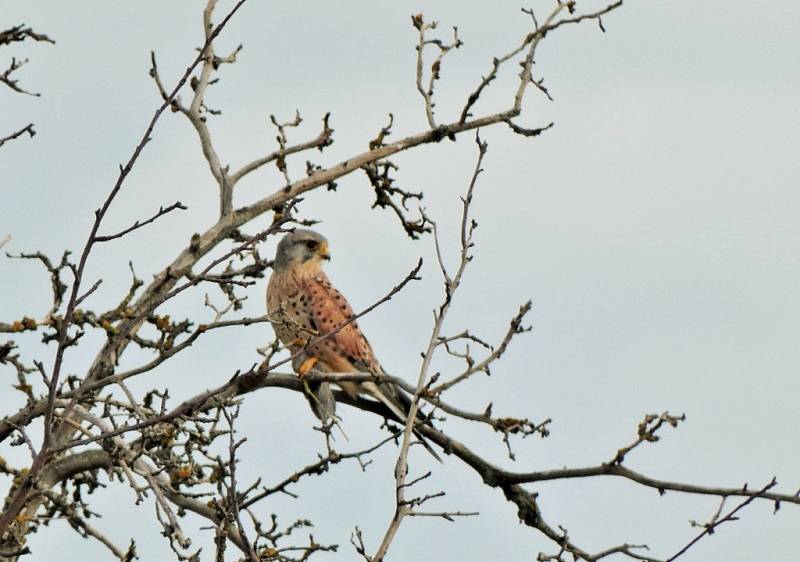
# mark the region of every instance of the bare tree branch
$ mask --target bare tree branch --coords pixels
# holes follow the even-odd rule
[[[754,494],[750,496],[722,517],[720,517],[721,509],[724,504],[724,496],[719,509],[710,522],[704,525],[703,531],[675,554],[666,560],[666,562],[672,562],[684,554],[705,536],[713,534],[718,526],[724,523],[737,520],[736,513],[748,505],[754,500],[760,497],[765,497],[764,494],[777,485],[777,481],[774,477],[770,482]]]
[[[554,552],[538,554],[539,561],[599,560],[615,556],[655,562],[644,544],[623,543],[592,552],[544,514],[532,485],[545,481],[611,476],[663,493],[673,491],[720,499],[718,509],[697,537],[669,560],[675,559],[755,499],[800,506],[800,493],[774,492],[775,480],[761,490],[697,485],[654,478],[627,467],[626,460],[686,418],[666,413],[645,415],[634,436],[598,463],[569,468],[554,459],[550,470],[505,469],[450,435],[450,421],[467,420],[495,435],[513,461],[512,439],[548,435],[551,422],[494,412],[491,401],[482,412],[464,409],[449,390],[473,384],[477,373],[489,374],[517,336],[525,332],[531,302],[523,304],[495,340],[482,337],[472,326],[446,332],[446,322],[474,248],[474,193],[487,149],[477,130],[494,125],[521,137],[537,137],[554,124],[529,128],[518,124],[529,86],[552,100],[543,78],[533,76],[538,46],[554,29],[593,20],[604,30],[602,17],[621,5],[619,0],[593,12],[578,13],[574,0],[558,1],[541,21],[532,10],[523,10],[531,27],[501,56],[494,58],[487,73],[464,100],[458,100],[458,119],[449,121],[437,114],[434,92],[447,54],[463,45],[456,28],[448,42],[434,36],[438,24],[415,14],[411,22],[417,30],[415,86],[424,103],[426,127],[393,141],[394,115],[360,154],[341,155],[333,164],[294,161],[298,154],[327,149],[334,141],[327,113],[317,136],[297,142],[291,138],[303,121],[299,109],[285,121],[270,115],[276,144],[233,172],[214,142],[207,120],[222,114],[206,100],[224,65],[236,63],[241,44],[226,55],[216,54],[215,38],[245,0],[239,0],[218,26],[212,23],[217,0],[207,0],[202,19],[204,43],[173,89],[166,89],[152,52],[150,74],[162,101],[100,208],[76,264],[65,252],[59,263],[39,252],[9,256],[41,262],[51,279],[52,305],[44,316],[31,314],[0,323],[0,334],[40,335],[43,343],[57,346],[51,369],[13,341],[0,342],[0,363],[12,369],[12,391],[22,393],[26,405],[0,419],[0,443],[26,447],[33,459],[30,467],[16,467],[0,458],[0,472],[12,481],[0,522],[0,560],[10,562],[25,553],[25,536],[50,520],[64,519],[82,536],[99,541],[115,557],[126,562],[136,557],[135,542],[125,551],[91,524],[90,491],[112,482],[123,482],[137,503],[153,500],[154,515],[178,560],[197,561],[199,553],[182,514],[198,515],[210,529],[216,561],[231,558],[230,543],[246,561],[304,562],[319,552],[336,552],[337,545],[316,542],[307,519],[283,520],[276,515],[260,518],[261,501],[277,494],[299,497],[310,478],[323,476],[344,460],[355,461],[365,471],[376,453],[394,441],[397,447],[394,469],[394,511],[372,557],[357,526],[350,539],[356,553],[368,562],[384,561],[406,517],[453,520],[478,514],[465,506],[438,508],[431,503],[465,496],[426,486],[441,481],[435,472],[413,472],[409,453],[416,440],[436,444],[452,460],[464,463],[490,488],[496,488],[514,508],[523,523],[552,542]],[[215,388],[194,391],[176,399],[166,387],[143,390],[131,380],[172,369],[172,358],[187,351],[206,332],[287,321],[277,315],[229,319],[252,294],[252,285],[273,263],[260,255],[258,245],[273,236],[316,221],[297,211],[304,195],[362,169],[375,193],[374,207],[388,210],[412,239],[431,232],[444,287],[415,382],[388,374],[312,371],[301,378],[276,370],[314,351],[348,325],[390,299],[420,274],[421,262],[381,298],[328,334],[309,329],[301,349],[286,354],[277,339],[256,350],[264,358],[237,370]],[[130,286],[108,311],[94,311],[87,302],[103,280],[87,281],[84,273],[95,244],[117,240],[184,206],[178,201],[114,234],[101,234],[101,224],[167,108],[189,120],[220,197],[218,219],[204,231],[185,233],[185,247],[146,284],[134,274]],[[410,412],[399,430],[396,417],[383,403],[334,389],[331,400],[373,414],[386,431],[369,446],[343,454],[334,449],[334,430],[344,431],[344,419],[323,420],[321,452],[307,464],[293,466],[265,486],[263,475],[244,483],[239,463],[248,448],[236,432],[239,405],[250,394],[270,387],[310,395],[309,386],[348,381],[390,385],[410,395]],[[437,223],[420,210],[419,218],[408,215],[425,192],[400,184],[396,154],[427,146],[476,130],[477,160],[461,202],[457,261],[450,267]],[[273,164],[282,177],[255,202],[236,207],[234,197],[239,180]],[[478,112],[479,100],[503,69],[518,64],[519,70],[500,112]],[[86,345],[82,336],[89,331],[104,338],[92,364],[82,372],[66,374],[63,357],[68,348]],[[222,291],[221,302],[207,294],[185,318],[167,303],[183,293],[202,297],[202,282]],[[27,38],[50,41],[22,25],[0,34],[0,46]],[[123,371],[119,362],[131,343],[149,356]],[[436,352],[451,359],[442,373],[431,372]],[[11,74],[25,63],[13,58],[4,82],[18,88]],[[734,509],[723,516],[727,497],[746,498]],[[34,131],[31,125],[1,140],[0,145]],[[261,221],[257,234],[243,233],[246,223]],[[185,101],[178,95],[187,81],[191,90]],[[31,438],[41,428],[44,434],[40,445]]]
[[[36,135],[36,131],[33,128],[33,123],[31,123],[26,126],[14,132],[7,136],[0,139],[0,147],[2,147],[5,143],[15,139],[26,133],[32,138]]]
[[[120,172],[116,182],[102,206],[95,213],[95,220],[75,272],[75,278],[64,316],[64,321],[59,330],[58,346],[51,374],[48,392],[48,401],[45,413],[43,442],[39,453],[33,463],[25,480],[6,507],[0,519],[0,537],[24,503],[36,477],[43,467],[50,452],[53,426],[52,421],[54,407],[64,353],[68,339],[67,330],[72,320],[76,305],[80,288],[82,275],[101,222],[145,146],[149,141],[157,120],[186,81],[192,71],[202,59],[205,49],[222,30],[227,22],[241,6],[245,0],[240,0],[216,28],[207,35],[206,44],[196,59],[186,70],[166,101],[157,109],[126,165],[120,167]]]
[[[111,235],[96,236],[94,239],[95,242],[105,242],[117,239],[122,237],[133,231],[153,222],[162,216],[167,214],[175,209],[186,210],[189,208],[178,202],[177,202],[165,208],[163,206],[159,208],[158,212],[150,218],[141,222],[137,220],[133,225],[115,234]]]

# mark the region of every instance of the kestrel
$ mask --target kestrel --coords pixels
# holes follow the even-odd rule
[[[278,245],[272,273],[267,290],[267,307],[277,336],[294,355],[300,352],[310,339],[340,330],[330,337],[310,347],[294,359],[293,368],[301,377],[312,369],[335,373],[364,372],[379,376],[384,373],[368,341],[355,321],[347,324],[353,315],[353,310],[343,295],[334,287],[322,268],[323,262],[330,259],[327,239],[313,230],[297,229],[292,233],[285,235]],[[410,403],[409,397],[393,385],[385,383],[341,381],[337,384],[354,399],[364,393],[380,401],[402,422],[406,421]],[[327,406],[323,403],[333,399],[331,393],[322,389],[314,395],[321,398],[320,404],[311,403],[316,415],[324,420],[333,413],[332,404]]]

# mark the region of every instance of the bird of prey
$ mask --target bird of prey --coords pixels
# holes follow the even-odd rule
[[[362,372],[380,376],[384,373],[368,341],[355,321],[350,322],[354,312],[347,300],[333,285],[322,269],[323,262],[330,259],[328,240],[321,235],[309,229],[295,229],[279,242],[267,293],[267,308],[276,334],[295,357],[292,368],[302,377],[313,369],[333,373]],[[409,397],[393,385],[386,383],[341,381],[337,383],[352,399],[364,393],[384,404],[400,422],[406,422],[410,404]],[[311,401],[314,412],[323,422],[333,414],[334,402],[329,388],[320,387],[314,391]],[[300,353],[311,339],[333,332],[339,329],[336,333]],[[424,445],[430,450],[429,445],[421,439]]]

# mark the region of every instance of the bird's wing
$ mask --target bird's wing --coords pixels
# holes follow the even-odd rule
[[[316,355],[332,370],[343,372],[366,371],[376,375],[384,373],[376,358],[370,344],[358,326],[357,322],[353,321],[342,328],[312,351]],[[346,324],[355,313],[346,299],[332,284],[323,272],[304,282],[303,290],[310,299],[308,311],[312,324],[321,336],[327,334]],[[395,415],[400,422],[406,423],[410,400],[402,391],[391,384],[367,381],[360,384],[360,389],[381,402]],[[358,386],[342,382],[341,387],[353,397],[358,393]],[[416,430],[415,433],[425,447],[437,460],[442,461],[439,456]],[[425,417],[418,411],[420,421],[425,421]]]
[[[346,299],[332,284],[325,274],[320,274],[306,281],[304,288],[311,300],[309,310],[310,316],[319,334],[324,335],[344,326],[340,330],[312,351],[334,371],[347,372],[363,371],[377,375],[383,372],[368,341],[355,321],[345,325],[353,317],[353,310]],[[360,383],[360,389],[386,405],[400,421],[405,422],[407,409],[397,395],[397,391],[392,384],[378,384],[369,381]],[[354,397],[358,394],[358,386],[345,384],[341,386]]]
[[[344,296],[335,288],[324,274],[320,273],[304,282],[303,288],[310,300],[308,312],[317,332],[322,336],[338,329],[340,330],[319,345],[322,357],[333,369],[342,368],[344,372],[357,370],[354,366],[358,363],[365,365],[368,371],[376,374],[380,372],[380,367],[368,341],[355,321],[345,325],[353,317],[353,310]],[[338,355],[338,361],[329,355]],[[348,369],[344,364],[345,360],[349,365]]]

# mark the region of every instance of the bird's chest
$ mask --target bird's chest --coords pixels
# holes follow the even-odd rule
[[[283,343],[288,344],[299,338],[307,340],[318,332],[312,317],[312,305],[311,300],[299,286],[293,283],[270,283],[267,295],[267,306],[277,336]]]

